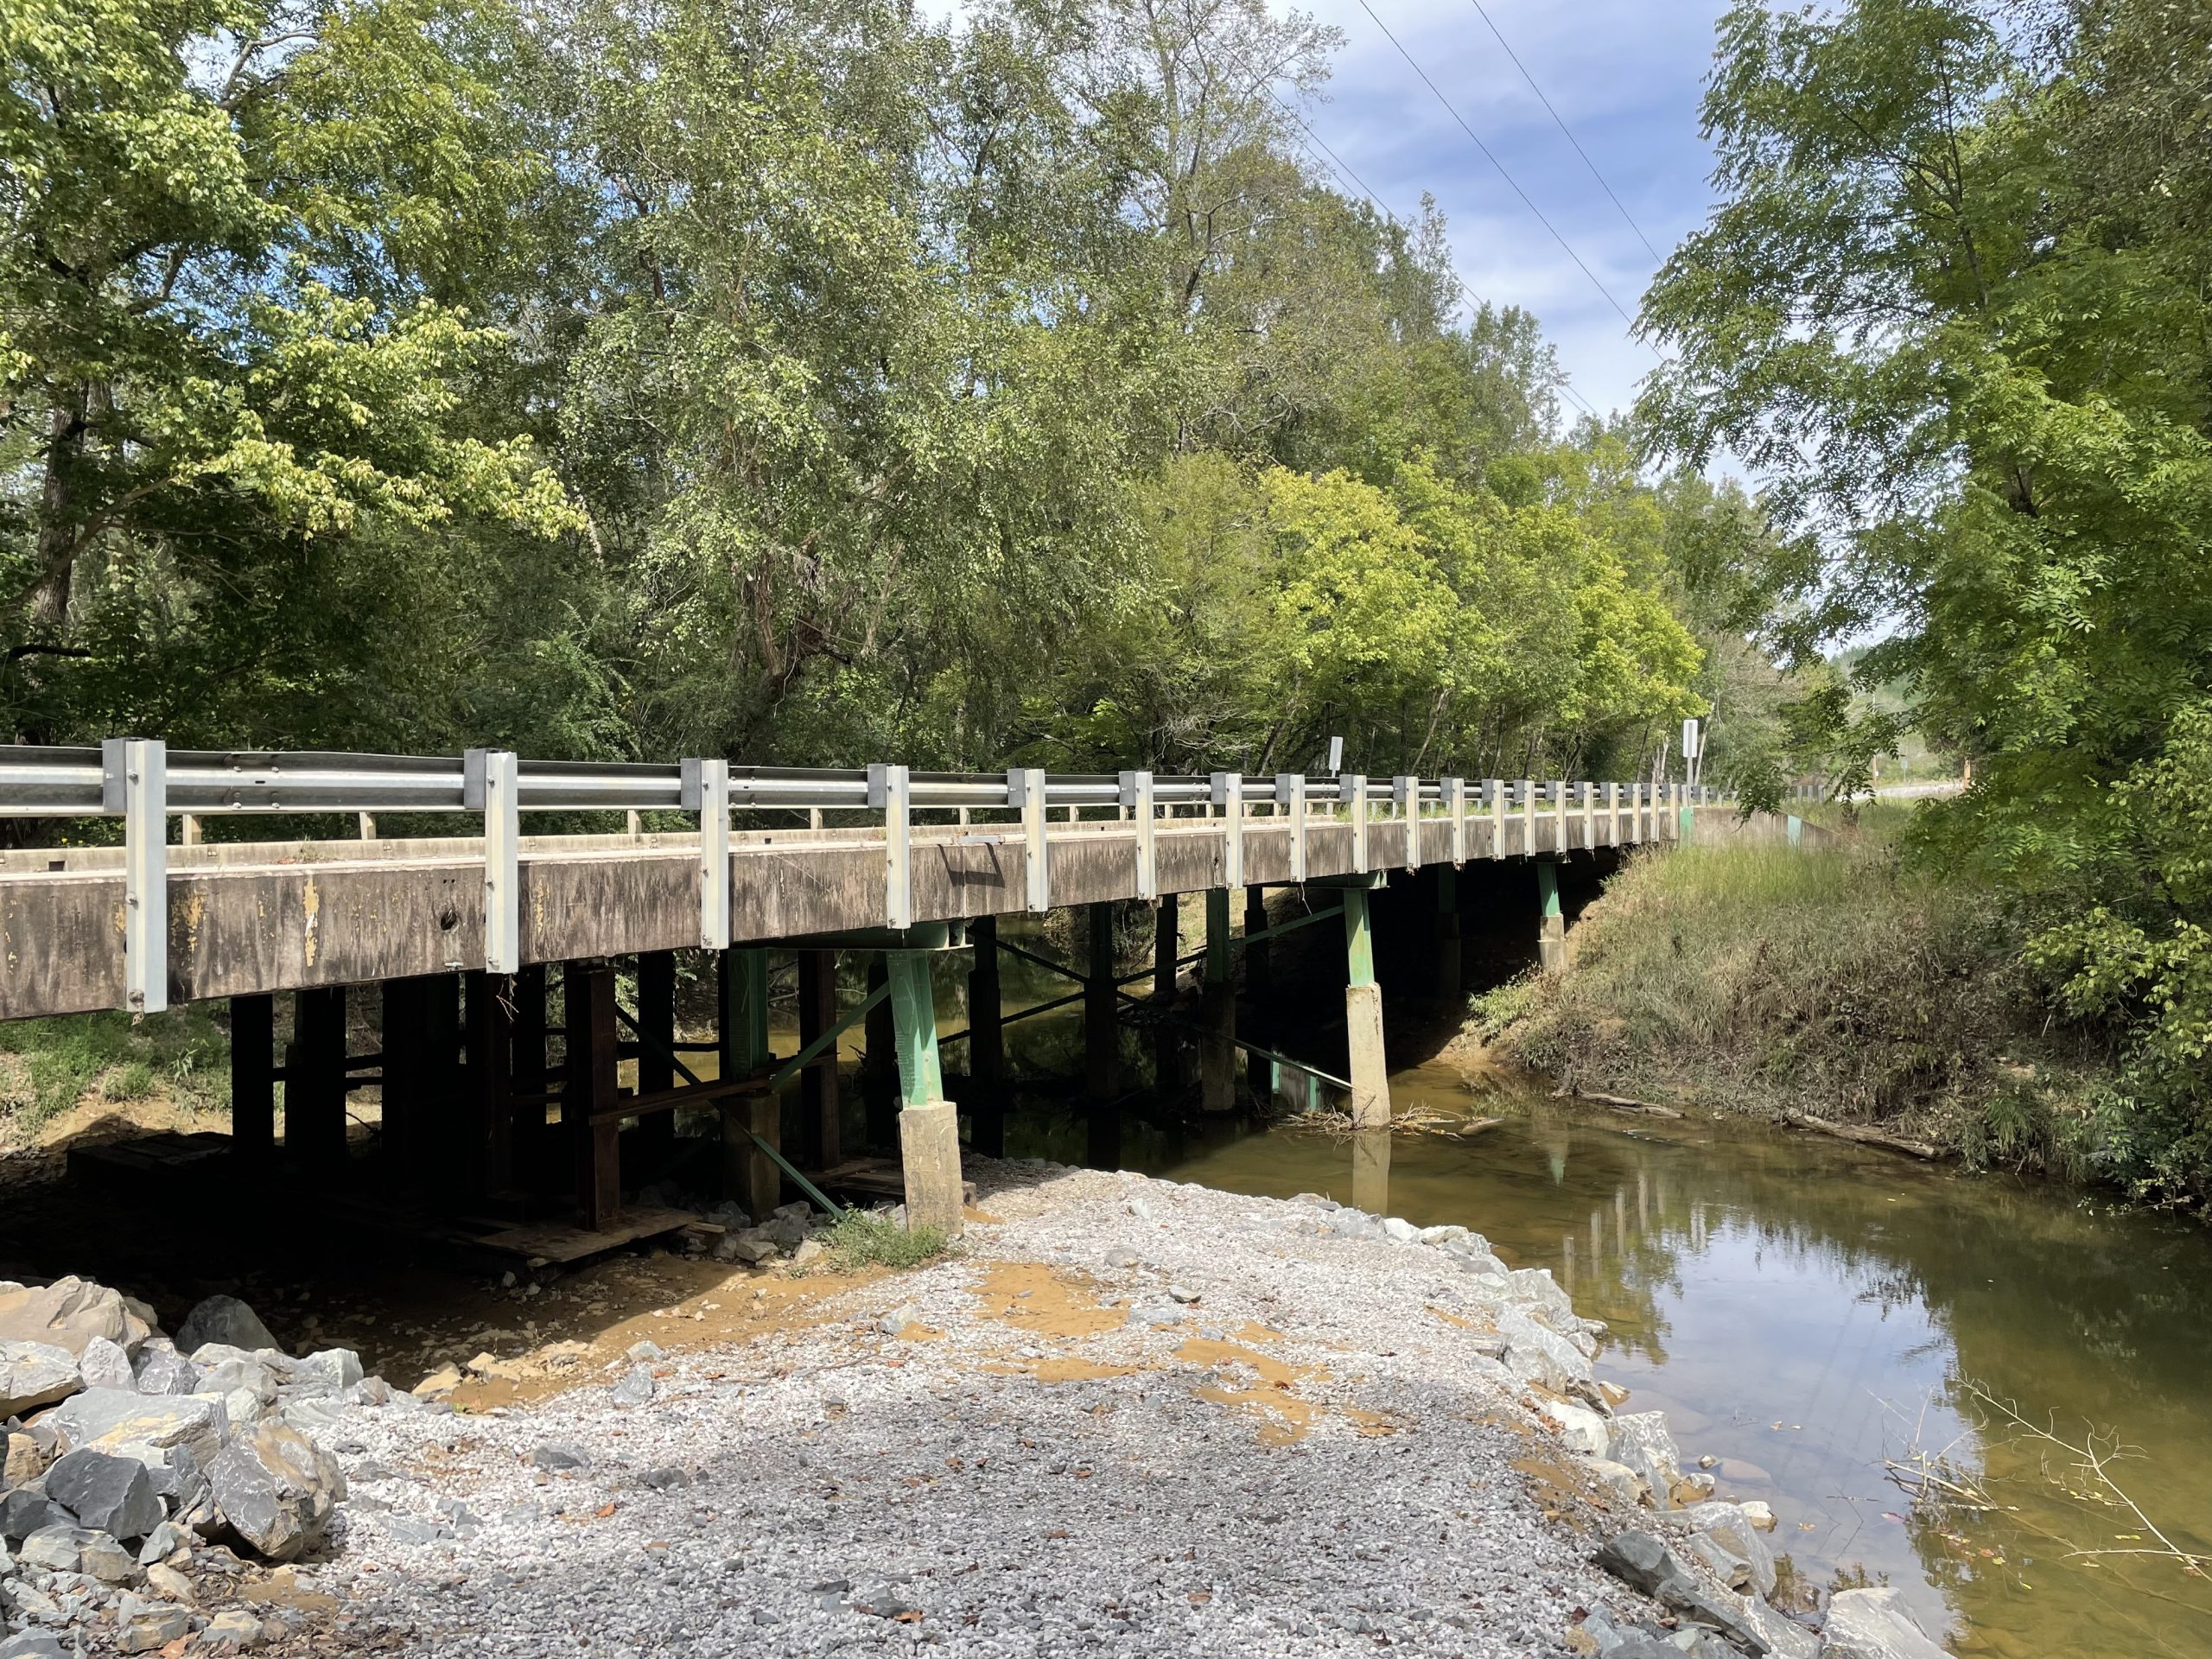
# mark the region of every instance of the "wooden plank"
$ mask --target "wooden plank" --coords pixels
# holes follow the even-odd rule
[[[816,1181],[825,1192],[842,1192],[903,1201],[905,1194],[904,1173],[901,1164],[896,1160],[870,1158],[851,1160],[823,1173]],[[976,1189],[973,1180],[963,1180],[963,1202],[970,1205],[976,1201]]]
[[[619,1219],[593,1229],[551,1224],[536,1224],[495,1232],[475,1241],[481,1247],[556,1263],[568,1263],[644,1239],[702,1226],[701,1217],[685,1211],[639,1207],[626,1211]]]

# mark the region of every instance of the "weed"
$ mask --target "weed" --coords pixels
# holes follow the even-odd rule
[[[180,1107],[203,1111],[218,1103],[228,1062],[228,1039],[211,1005],[194,1005],[133,1020],[119,1011],[0,1023],[0,1120],[11,1137],[28,1135],[79,1104],[97,1084],[99,1097],[110,1101],[136,1100],[164,1090]]]
[[[948,1254],[951,1247],[943,1230],[928,1225],[909,1230],[887,1214],[849,1209],[833,1226],[816,1236],[825,1248],[827,1265],[834,1271],[849,1273],[873,1264],[901,1270],[918,1267]]]

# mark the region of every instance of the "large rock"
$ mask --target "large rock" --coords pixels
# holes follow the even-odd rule
[[[1824,1632],[1823,1659],[1950,1659],[1946,1651],[1929,1637],[1902,1605],[1897,1590],[1886,1587],[1842,1591],[1831,1597]]]
[[[1605,1458],[1610,1446],[1610,1425],[1605,1418],[1586,1407],[1566,1401],[1545,1401],[1541,1407],[1543,1413],[1560,1425],[1560,1441],[1572,1450],[1588,1457]]]
[[[94,1337],[102,1337],[131,1352],[151,1334],[148,1324],[128,1309],[118,1292],[71,1276],[39,1287],[15,1287],[0,1291],[0,1341],[33,1341],[64,1348],[74,1359]]]
[[[69,1350],[46,1340],[10,1339],[0,1342],[0,1418],[16,1417],[60,1401],[79,1391],[85,1384],[74,1357]]]
[[[66,1451],[86,1446],[110,1452],[137,1445],[164,1450],[180,1446],[189,1447],[201,1468],[212,1464],[228,1431],[228,1420],[221,1400],[207,1396],[149,1396],[117,1389],[92,1389],[73,1396],[55,1408],[46,1420],[54,1427]]]
[[[1503,1362],[1514,1376],[1562,1394],[1592,1376],[1591,1362],[1558,1333],[1519,1307],[1506,1306],[1499,1310],[1495,1322],[1507,1345]]]
[[[51,1527],[68,1527],[73,1524],[69,1514],[39,1491],[19,1488],[0,1495],[0,1541],[16,1545],[35,1533]]]
[[[92,1337],[77,1359],[85,1386],[135,1389],[137,1386],[131,1360],[122,1346],[105,1337]]]
[[[1663,1510],[1675,1507],[1672,1494],[1681,1478],[1678,1447],[1668,1430],[1663,1412],[1652,1412],[1619,1415],[1613,1420],[1609,1458],[1633,1470],[1646,1481],[1654,1506]]]
[[[1550,1313],[1573,1318],[1572,1301],[1548,1268],[1524,1268],[1508,1271],[1509,1294],[1516,1300],[1525,1301]]]
[[[1744,1627],[1753,1633],[1776,1659],[1820,1659],[1821,1649],[1821,1638],[1809,1630],[1772,1609],[1757,1595],[1744,1599],[1743,1609]]]
[[[358,1353],[347,1349],[334,1348],[314,1352],[295,1362],[284,1385],[289,1393],[303,1396],[337,1395],[365,1381],[364,1369]]]
[[[218,1512],[232,1530],[263,1555],[277,1560],[292,1560],[319,1540],[336,1504],[346,1494],[344,1473],[334,1457],[280,1421],[265,1421],[241,1433],[209,1465],[210,1494]]]
[[[175,1345],[181,1353],[193,1354],[207,1344],[220,1344],[250,1353],[258,1349],[281,1350],[281,1346],[249,1306],[233,1296],[219,1294],[207,1298],[194,1307],[175,1334]]]
[[[124,1541],[143,1538],[164,1520],[164,1509],[143,1465],[136,1459],[81,1447],[64,1454],[48,1472],[44,1484],[48,1497],[68,1510],[80,1525]]]
[[[1744,1599],[1708,1588],[1692,1567],[1657,1537],[1647,1532],[1631,1530],[1605,1542],[1593,1558],[1598,1566],[1666,1606],[1724,1631],[1737,1646],[1758,1656],[1786,1652],[1747,1615]],[[1900,1656],[1898,1659],[1921,1659],[1921,1656]]]
[[[1750,1581],[1763,1596],[1772,1596],[1777,1584],[1777,1571],[1771,1550],[1761,1536],[1754,1521],[1736,1504],[1724,1502],[1705,1502],[1694,1505],[1684,1513],[1691,1526],[1748,1567]]]
[[[165,1338],[149,1341],[142,1350],[133,1370],[136,1391],[147,1395],[177,1395],[192,1394],[200,1389],[200,1370]]]

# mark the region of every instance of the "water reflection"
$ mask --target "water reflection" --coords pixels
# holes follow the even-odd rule
[[[1483,1231],[1510,1262],[1552,1267],[1584,1313],[1611,1327],[1600,1372],[1634,1390],[1630,1409],[1665,1408],[1688,1457],[1713,1456],[1724,1492],[1766,1498],[1782,1520],[1774,1544],[1807,1582],[1893,1582],[1961,1656],[2082,1659],[2158,1653],[2212,1658],[2212,1592],[2169,1560],[2125,1555],[2082,1559],[2075,1549],[2132,1549],[2134,1526],[2046,1447],[1983,1428],[1967,1379],[2074,1438],[2091,1423],[2142,1449],[2117,1466],[2120,1481],[2183,1550],[2212,1552],[2212,1435],[2202,1419],[2212,1309],[2212,1251],[2200,1230],[2148,1217],[2102,1216],[2035,1185],[1967,1179],[1838,1142],[1758,1128],[1618,1117],[1503,1090],[1474,1100],[1456,1074],[1414,1071],[1393,1079],[1400,1106],[1461,1106],[1506,1122],[1478,1138],[1259,1133],[1243,1124],[1125,1122],[1118,1162],[1181,1179],[1274,1197],[1315,1190],[1424,1225],[1453,1221]],[[1885,1459],[1943,1446],[2005,1507],[1990,1516],[1920,1513],[1886,1474]],[[1075,1115],[1046,1111],[1009,1125],[1009,1152],[1079,1158],[1086,1135]]]

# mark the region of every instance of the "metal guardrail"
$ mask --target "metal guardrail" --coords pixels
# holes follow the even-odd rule
[[[959,810],[964,825],[976,810],[1015,814],[1027,853],[1026,906],[1036,912],[1051,908],[1046,814],[1113,809],[1137,837],[1137,898],[1157,898],[1157,828],[1179,808],[1202,808],[1225,832],[1224,886],[1244,885],[1244,831],[1257,812],[1291,831],[1291,880],[1306,879],[1306,828],[1316,810],[1351,829],[1354,872],[1370,873],[1369,828],[1379,807],[1389,818],[1448,821],[1452,861],[1466,861],[1468,823],[1486,817],[1498,846],[1509,816],[1521,820],[1530,848],[1540,820],[1556,823],[1562,848],[1570,814],[1582,817],[1589,845],[1602,812],[1618,842],[1625,815],[1631,841],[1661,836],[1663,811],[1729,798],[1718,789],[1670,785],[1276,775],[1049,774],[1036,768],[983,774],[917,772],[892,764],[842,770],[745,766],[711,758],[670,764],[526,760],[508,751],[474,748],[456,758],[324,753],[170,750],[160,740],[110,739],[99,747],[0,747],[0,817],[121,818],[126,848],[125,1007],[148,1013],[167,1007],[167,820],[239,814],[467,813],[484,818],[485,967],[502,974],[518,969],[520,814],[555,810],[682,811],[700,822],[701,945],[720,949],[731,943],[730,813],[740,810],[859,811],[882,817],[887,921],[894,929],[912,925],[912,843],[916,812]],[[1407,868],[1421,864],[1421,836],[1405,836]]]

